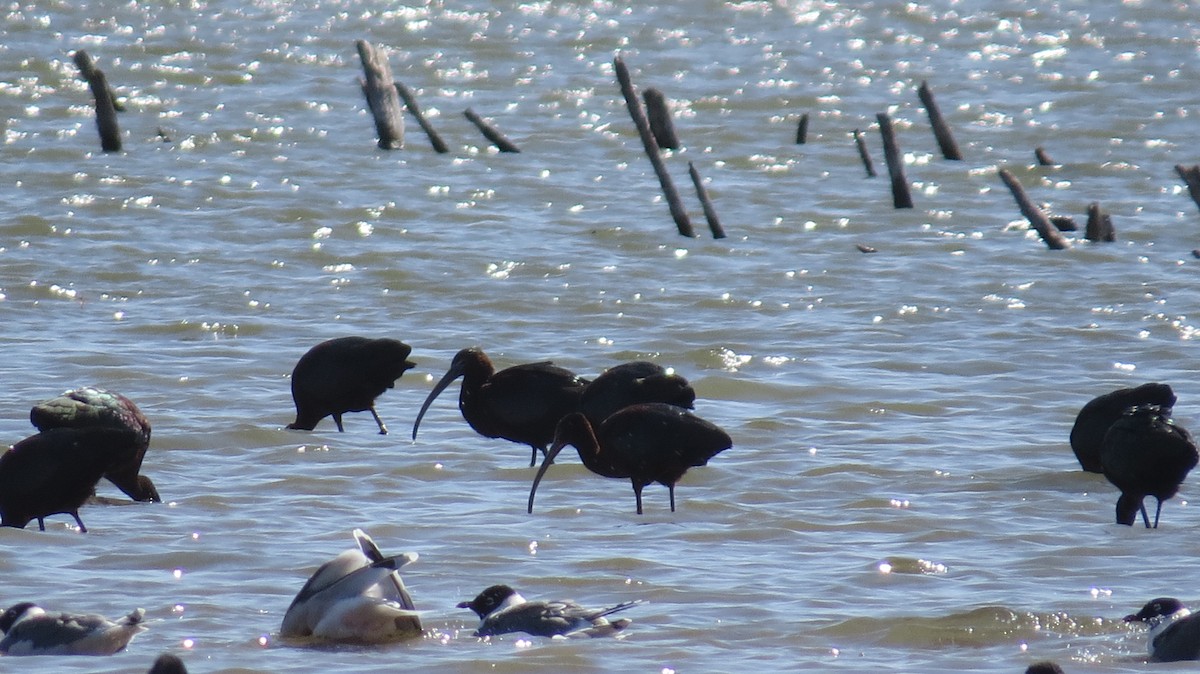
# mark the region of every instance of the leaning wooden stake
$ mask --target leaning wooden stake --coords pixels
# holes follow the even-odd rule
[[[508,139],[499,131],[476,113],[470,107],[463,112],[467,119],[473,123],[489,141],[496,145],[500,152],[511,153],[519,153],[520,149]]]
[[[407,86],[400,82],[396,82],[395,87],[398,94],[403,101],[405,106],[416,120],[429,139],[434,150],[438,153],[448,153],[448,147],[424,115],[421,110],[415,96]]]
[[[1200,207],[1200,165],[1196,165],[1189,167],[1179,164],[1174,167],[1181,179],[1183,179],[1194,202]]]
[[[937,142],[944,158],[948,160],[962,160],[962,156],[950,130],[941,113],[927,82],[923,81],[918,89],[918,95],[927,112]]]
[[[614,60],[614,67],[627,108],[636,127],[646,153],[655,171],[668,204],[673,218],[681,235],[689,237],[695,236],[691,223],[677,191],[661,157],[659,149],[650,129],[649,124],[634,90],[628,70],[622,58],[618,55]]]
[[[1009,189],[1017,203],[1022,213],[1034,227],[1048,247],[1055,250],[1069,248],[1070,244],[1053,225],[1043,211],[1031,201],[1018,181],[1007,169],[999,169],[999,175]]]
[[[801,116],[797,126],[796,140],[796,144],[806,144],[809,120],[808,112],[801,115]]]
[[[890,117],[887,113],[878,113],[877,118],[883,140],[885,159],[889,172],[893,197],[894,208],[898,209],[914,207],[903,165],[903,160],[897,145]]]
[[[378,146],[382,149],[402,149],[404,141],[404,123],[400,98],[393,81],[390,66],[382,48],[376,49],[364,40],[356,40],[356,46],[365,75],[359,82],[374,119],[378,137]]]
[[[1085,228],[1085,239],[1092,241],[1115,242],[1115,232],[1110,215],[1101,209],[1098,202],[1092,202],[1087,209],[1088,218]]]
[[[704,187],[702,179],[698,171],[694,166],[693,162],[689,161],[688,165],[689,173],[698,196],[701,202],[702,208],[714,239],[718,239],[725,238],[725,233],[713,206],[706,188]]]
[[[1058,164],[1048,154],[1043,147],[1039,147],[1035,148],[1035,156],[1040,166],[1057,166]]]
[[[660,149],[678,149],[680,144],[674,128],[671,113],[665,97],[661,91],[655,88],[647,88],[643,93],[647,116],[651,131]]]
[[[73,56],[73,60],[87,81],[94,98],[97,126],[101,141],[102,152],[120,152],[122,148],[115,97],[102,71],[96,68],[90,56],[84,50],[77,50]]]
[[[873,178],[877,176],[875,168],[864,139],[863,135],[859,129],[855,129],[853,135],[858,152],[863,163],[868,177]]]

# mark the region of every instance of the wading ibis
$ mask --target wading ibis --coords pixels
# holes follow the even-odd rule
[[[1100,457],[1105,477],[1122,492],[1116,506],[1116,520],[1118,524],[1132,525],[1139,510],[1147,529],[1151,526],[1143,501],[1146,496],[1154,496],[1158,503],[1153,527],[1157,528],[1163,500],[1173,497],[1190,470],[1196,466],[1200,458],[1196,445],[1187,430],[1175,424],[1169,415],[1169,411],[1154,405],[1142,405],[1128,409],[1122,417],[1113,423],[1102,443]]]
[[[343,431],[342,414],[348,412],[370,411],[378,426],[380,434],[387,434],[387,429],[375,409],[375,399],[389,388],[393,388],[396,380],[415,364],[407,360],[412,347],[395,339],[387,338],[373,339],[357,336],[347,336],[326,341],[314,346],[299,359],[292,373],[291,388],[297,412],[295,421],[288,425],[288,429],[311,430],[326,416],[332,416],[339,432]]]
[[[1096,473],[1103,473],[1100,458],[1101,445],[1110,426],[1122,416],[1129,408],[1141,405],[1157,405],[1169,414],[1177,399],[1169,384],[1149,383],[1132,388],[1122,388],[1092,399],[1080,410],[1070,433],[1070,444],[1083,470]]]
[[[414,423],[412,436],[415,441],[421,420],[435,398],[457,378],[462,377],[458,407],[471,428],[484,437],[505,439],[532,447],[531,466],[535,465],[538,451],[545,454],[547,445],[553,440],[556,425],[562,417],[577,410],[581,395],[587,382],[570,371],[547,362],[517,365],[498,371],[484,352],[477,348],[466,348],[456,354],[447,372],[428,395]]]
[[[583,465],[592,472],[605,477],[630,479],[635,493],[638,515],[643,513],[641,494],[644,486],[656,482],[669,487],[671,510],[675,511],[674,487],[690,467],[705,466],[709,459],[732,446],[732,439],[721,428],[679,407],[662,403],[650,403],[629,406],[613,414],[595,428],[582,413],[569,414],[559,422],[550,448],[532,484],[527,511],[532,513],[536,490],[542,478],[558,453],[568,444],[575,446]]]
[[[689,409],[693,408],[696,394],[686,378],[668,371],[657,364],[645,361],[631,361],[608,369],[587,385],[581,396],[580,409],[593,426],[597,426],[618,410],[633,404],[657,402],[669,404]]]

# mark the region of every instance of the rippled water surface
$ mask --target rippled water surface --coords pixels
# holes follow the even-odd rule
[[[191,671],[761,671],[1021,672],[1033,660],[1056,659],[1069,671],[1144,671],[1144,635],[1119,621],[1151,597],[1171,594],[1193,602],[1198,528],[1190,483],[1165,507],[1159,531],[1113,525],[1116,491],[1101,476],[1081,473],[1066,441],[1076,411],[1094,395],[1151,380],[1173,384],[1182,426],[1199,420],[1195,339],[1197,212],[1173,166],[1196,164],[1198,10],[1193,2],[825,2],[526,3],[212,2],[8,2],[0,20],[0,164],[1,427],[10,444],[31,433],[29,407],[68,388],[95,383],[135,399],[155,427],[144,467],[169,504],[85,505],[86,536],[55,516],[46,530],[0,530],[0,601],[116,615],[144,606],[152,627],[114,658],[25,660],[20,671],[142,671],[160,651],[181,652]],[[663,487],[646,488],[646,515],[637,517],[628,483],[594,477],[565,453],[527,515],[527,448],[474,435],[446,393],[427,413],[415,443],[408,436],[420,404],[459,348],[481,345],[499,366],[549,359],[589,377],[623,360],[652,359],[688,377],[698,389],[697,413],[727,429],[736,445],[681,481],[673,514]],[[427,638],[386,648],[293,648],[274,634],[292,597],[316,566],[352,544],[350,529],[364,527],[386,551],[421,553],[404,575],[427,626]],[[288,377],[298,357],[319,340],[350,334],[397,337],[412,345],[416,366],[377,402],[393,433],[380,437],[368,415],[349,415],[340,435],[327,419],[312,433],[284,430],[293,413]],[[644,598],[624,639],[570,642],[472,639],[473,615],[453,606],[493,582],[597,605]],[[671,101],[683,147],[665,158],[699,232],[707,230],[686,173],[691,161],[704,177],[729,238],[679,237],[616,86],[611,59],[620,52],[639,87],[660,87]],[[395,77],[412,88],[452,151],[436,155],[411,119],[404,151],[379,151],[358,85],[357,38],[386,47]],[[1113,215],[1118,241],[1050,252],[1028,228],[995,171],[1008,167],[1035,200],[1080,222],[1093,200]],[[92,55],[126,103],[123,153],[101,154],[88,91],[70,58],[80,48]],[[859,128],[884,173],[876,113],[893,117],[916,208],[893,210],[886,175],[867,180],[851,136]],[[966,159],[942,160],[915,89],[928,80]],[[469,107],[493,121],[523,152],[499,155],[461,115]],[[794,144],[800,115],[810,115],[807,144]],[[1035,166],[1039,145],[1061,165]]]

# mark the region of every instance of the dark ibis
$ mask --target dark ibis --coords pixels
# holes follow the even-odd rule
[[[346,550],[318,568],[298,593],[285,613],[279,635],[288,638],[308,638],[347,643],[382,644],[420,635],[422,631],[419,615],[397,570],[418,558],[417,553],[405,553],[395,556],[385,556],[370,537],[362,529],[355,529],[353,533],[358,547]]]
[[[1162,597],[1148,601],[1138,613],[1125,616],[1124,622],[1141,622],[1149,626],[1148,651],[1151,661],[1166,662],[1200,660],[1200,615],[1194,615],[1176,598]]]
[[[68,391],[57,397],[39,403],[31,409],[30,418],[33,425],[42,432],[57,428],[87,429],[93,426],[127,431],[129,439],[124,451],[115,456],[103,476],[135,501],[161,502],[161,498],[149,477],[139,474],[150,441],[151,426],[139,408],[128,398],[116,392],[94,387],[84,387]]]
[[[581,396],[580,409],[593,426],[597,426],[618,410],[633,404],[661,402],[689,409],[693,408],[696,394],[686,378],[668,371],[659,365],[645,361],[633,361],[609,368],[587,385]]]
[[[21,528],[36,518],[41,530],[45,530],[44,519],[53,514],[71,514],[82,532],[88,531],[79,516],[79,508],[94,492],[96,484],[112,465],[127,456],[129,437],[127,430],[105,427],[54,428],[29,437],[15,444],[0,457],[0,525]]]
[[[468,424],[479,434],[491,438],[501,438],[530,446],[532,450],[531,466],[535,465],[538,452],[545,454],[547,445],[553,440],[558,420],[578,409],[581,395],[588,382],[570,371],[547,362],[521,364],[497,371],[488,356],[479,348],[466,348],[456,354],[448,371],[434,387],[423,404],[414,424],[412,437],[415,441],[421,420],[435,398],[458,377],[463,377],[459,398],[459,407]]]
[[[1153,527],[1157,528],[1162,502],[1174,496],[1189,472],[1200,460],[1200,454],[1189,432],[1170,418],[1169,411],[1154,405],[1143,405],[1129,408],[1122,417],[1113,423],[1103,441],[1100,456],[1105,477],[1122,492],[1116,506],[1116,519],[1119,524],[1132,525],[1139,510],[1148,529],[1151,525],[1143,501],[1146,496],[1154,496],[1158,503]]]
[[[378,426],[380,434],[387,434],[387,428],[375,409],[375,399],[389,388],[394,388],[395,381],[415,364],[407,360],[412,348],[396,339],[386,338],[373,339],[357,336],[347,336],[326,341],[314,346],[299,359],[292,373],[291,388],[297,412],[295,421],[286,428],[300,430],[313,430],[319,421],[328,416],[332,416],[339,432],[343,432],[342,414],[348,412],[370,411]]]
[[[1100,457],[1100,448],[1109,427],[1123,415],[1127,409],[1140,405],[1157,405],[1169,412],[1176,402],[1176,397],[1168,384],[1148,383],[1132,388],[1122,388],[1092,399],[1080,410],[1070,433],[1070,444],[1083,470],[1096,473],[1103,473]]]
[[[138,608],[122,618],[111,620],[99,615],[87,614],[50,613],[30,602],[21,602],[7,609],[0,617],[0,632],[5,633],[0,643],[0,652],[7,656],[40,655],[111,655],[124,649],[134,636],[145,630],[143,609]]]
[[[636,600],[601,609],[586,608],[571,600],[544,601],[540,600],[529,601],[508,585],[493,585],[484,590],[472,600],[458,603],[457,608],[470,608],[482,621],[473,636],[486,637],[516,632],[543,637],[592,638],[612,635],[626,628],[632,621],[625,618],[609,621],[607,616],[643,603]]]
[[[569,414],[559,422],[550,448],[533,482],[528,503],[528,512],[532,513],[535,494],[539,483],[556,456],[568,444],[575,446],[583,465],[592,472],[605,477],[630,479],[636,496],[637,514],[642,514],[642,489],[655,481],[669,488],[671,511],[675,511],[674,488],[690,467],[705,466],[710,458],[732,446],[732,439],[722,429],[680,407],[662,403],[649,403],[626,407],[613,414],[597,427],[593,426],[582,413]]]

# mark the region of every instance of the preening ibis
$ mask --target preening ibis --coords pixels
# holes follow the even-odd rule
[[[1196,445],[1187,430],[1175,424],[1169,415],[1169,411],[1154,405],[1143,405],[1129,408],[1122,417],[1112,424],[1102,443],[1100,457],[1105,477],[1122,492],[1116,507],[1116,519],[1119,524],[1131,525],[1140,510],[1147,529],[1151,526],[1143,502],[1146,496],[1154,496],[1158,503],[1153,527],[1157,528],[1162,502],[1174,496],[1188,473],[1200,460]]]
[[[1177,399],[1169,384],[1147,383],[1134,388],[1122,388],[1092,399],[1080,410],[1070,433],[1070,444],[1084,471],[1099,473],[1103,472],[1100,459],[1101,446],[1110,426],[1122,416],[1129,408],[1141,405],[1157,405],[1169,414]]]
[[[668,371],[655,363],[644,361],[631,361],[608,369],[586,386],[581,397],[580,409],[593,426],[597,426],[618,410],[633,404],[661,402],[689,409],[693,408],[696,394],[686,378]]]

